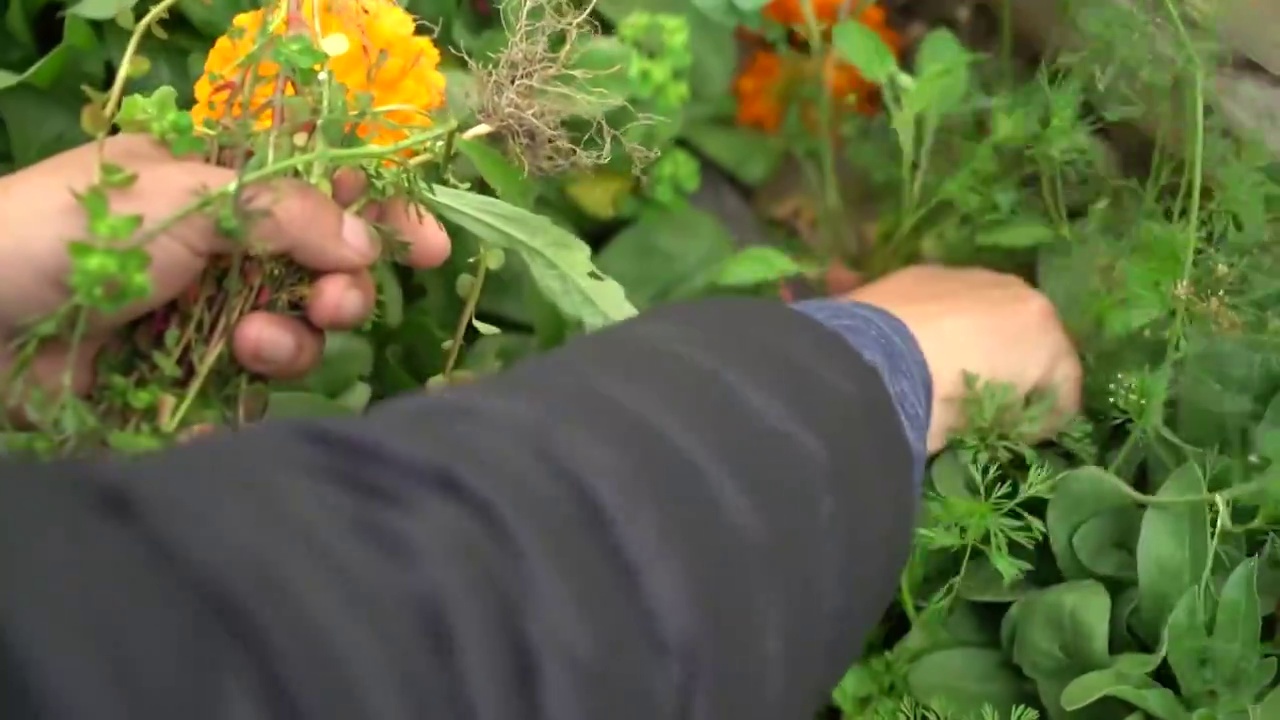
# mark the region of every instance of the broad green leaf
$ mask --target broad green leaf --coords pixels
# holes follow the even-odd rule
[[[79,83],[96,85],[103,80],[103,68],[95,62],[104,59],[93,26],[81,16],[67,16],[63,22],[61,40],[58,45],[21,73],[7,71],[0,78],[0,91],[22,84],[48,90],[56,85],[64,91],[57,102],[75,105],[77,112],[72,121],[78,123],[78,110],[84,99],[78,93],[72,94],[71,88],[77,88]]]
[[[958,596],[966,600],[977,603],[1006,603],[1013,602],[1025,596],[1035,588],[1025,577],[1019,577],[1011,581],[1007,580],[985,554],[971,557],[965,565],[964,573],[959,579],[957,590]]]
[[[805,268],[782,250],[771,246],[754,246],[738,252],[723,263],[718,272],[715,283],[724,287],[752,287],[780,281],[804,273]]]
[[[1258,564],[1256,558],[1248,558],[1234,569],[1224,584],[1219,595],[1209,656],[1209,660],[1216,680],[1214,690],[1223,705],[1242,707],[1250,703],[1273,682],[1276,672],[1276,658],[1263,656],[1267,653],[1261,642],[1263,612],[1259,601],[1257,580]]]
[[[1113,508],[1093,516],[1080,525],[1072,537],[1071,544],[1076,558],[1095,576],[1131,581],[1136,580],[1136,563],[1135,550],[1142,514],[1139,508],[1130,505]]]
[[[334,398],[335,402],[352,413],[359,414],[366,410],[373,396],[373,389],[368,383],[361,381],[353,384]]]
[[[1146,641],[1135,636],[1131,628],[1131,621],[1136,611],[1138,599],[1137,586],[1130,585],[1117,593],[1113,600],[1113,610],[1110,624],[1111,640],[1113,650],[1133,650],[1147,646]]]
[[[265,419],[309,419],[350,416],[357,414],[349,407],[336,400],[315,393],[294,391],[277,391],[269,394],[265,415]]]
[[[479,140],[458,139],[456,143],[457,150],[469,160],[486,183],[492,188],[499,198],[517,207],[528,210],[532,208],[538,189],[527,177],[523,171],[498,150]]]
[[[1170,389],[1176,401],[1176,412],[1170,427],[1183,441],[1202,446],[1235,446],[1241,435],[1251,431],[1266,408],[1280,370],[1280,357],[1267,346],[1268,341],[1247,334],[1235,335],[1204,331],[1197,333],[1189,330],[1184,357],[1178,376],[1179,382]]]
[[[894,658],[907,664],[927,654],[948,648],[965,647],[990,647],[998,637],[990,622],[989,611],[981,605],[961,600],[953,603],[945,615],[931,614],[920,618],[893,648]]]
[[[974,242],[976,246],[1013,250],[1039,247],[1053,242],[1057,237],[1057,231],[1040,219],[1022,218],[1008,221],[1000,225],[980,230],[975,235]]]
[[[1012,642],[1012,659],[1028,676],[1035,680],[1057,677],[1072,677],[1109,666],[1111,662],[1109,647],[1109,621],[1111,610],[1111,598],[1103,584],[1091,579],[1067,582],[1040,590],[1021,600]]]
[[[938,27],[929,31],[921,40],[915,55],[915,70],[917,74],[944,72],[957,67],[966,68],[970,60],[970,53],[953,33],[945,27]]]
[[[1063,575],[1069,579],[1085,579],[1094,575],[1078,556],[1073,543],[1074,536],[1084,524],[1093,518],[1118,508],[1132,507],[1135,503],[1121,487],[1124,481],[1099,467],[1081,467],[1068,472],[1061,476],[1046,509],[1045,523],[1054,557]]]
[[[331,331],[326,334],[324,351],[319,365],[303,382],[308,390],[329,397],[335,397],[350,387],[355,383],[368,377],[374,366],[374,348],[367,338],[352,332]]]
[[[966,712],[978,712],[985,704],[1003,713],[1012,707],[1030,701],[1025,680],[1014,666],[1010,664],[1001,651],[993,648],[961,647],[942,650],[925,655],[914,661],[907,670],[907,684],[912,698],[927,702],[944,702],[947,707]]]
[[[0,91],[0,120],[8,134],[15,164],[19,168],[28,166],[65,150],[81,145],[89,140],[79,124],[81,101],[74,95],[41,91],[25,83]]]
[[[1028,601],[1036,599],[1034,595],[1015,601],[1008,609],[1001,620],[999,630],[999,636],[1000,646],[1005,653],[1011,657],[1016,643],[1020,619]]]
[[[928,475],[934,490],[943,497],[958,499],[971,499],[975,497],[973,473],[969,465],[956,449],[948,449],[939,454],[930,465]]]
[[[850,667],[832,692],[832,702],[844,715],[854,712],[860,701],[876,692],[877,686],[873,679],[869,678],[867,668],[861,664]]]
[[[642,212],[635,222],[621,231],[608,242],[597,256],[601,268],[625,287],[628,296],[641,308],[697,294],[708,287],[719,267],[734,251],[734,239],[716,217],[691,206],[687,205],[669,208],[650,208]]]
[[[725,123],[698,122],[688,124],[682,131],[681,136],[697,151],[740,183],[750,186],[759,186],[773,176],[786,154],[786,145],[780,138],[745,128],[741,128]],[[744,152],[743,148],[751,148],[751,152]]]
[[[1280,718],[1280,686],[1271,690],[1264,698],[1261,703],[1251,710],[1250,716],[1250,720],[1271,720],[1274,718]]]
[[[883,84],[889,81],[898,70],[897,60],[893,51],[879,34],[855,18],[839,22],[832,30],[832,46],[838,56],[855,67],[867,79],[877,84]]]
[[[122,11],[134,9],[139,0],[78,0],[67,8],[67,14],[97,21],[105,21],[113,19]]]
[[[1137,619],[1139,632],[1150,641],[1159,638],[1173,609],[1188,588],[1201,583],[1210,559],[1210,531],[1207,504],[1202,500],[1183,502],[1167,502],[1173,498],[1201,496],[1205,491],[1204,479],[1199,466],[1189,463],[1176,470],[1156,494],[1166,502],[1149,506],[1144,513],[1137,546],[1137,565],[1139,596]]]
[[[1157,720],[1190,720],[1190,713],[1182,704],[1176,694],[1144,675],[1129,673],[1114,667],[1084,674],[1074,680],[1062,690],[1061,703],[1063,708],[1070,711],[1080,710],[1106,697],[1116,698],[1142,710]]]
[[[420,385],[443,368],[445,354],[440,345],[452,336],[462,305],[451,292],[447,292],[443,283],[448,281],[442,272],[423,273],[432,277],[427,295],[412,302],[406,306],[404,322],[393,334],[393,343],[388,349],[389,361],[412,376],[416,385]],[[376,386],[380,394],[384,388]]]
[[[1265,411],[1263,416],[1255,430],[1254,437],[1254,451],[1266,458],[1276,461],[1280,461],[1280,394],[1276,394],[1272,398]]]
[[[629,318],[635,314],[635,307],[628,301],[622,286],[599,271],[592,262],[590,248],[577,237],[545,218],[496,199],[443,186],[435,186],[430,203],[438,216],[469,231],[486,243],[518,254],[524,261],[534,282],[546,297],[568,316],[582,323],[585,329],[592,330]]]
[[[916,71],[915,83],[909,91],[907,101],[919,112],[940,115],[955,111],[962,105],[969,91],[970,81],[968,64],[970,55],[954,34],[944,28],[937,28],[924,35],[915,57]]]
[[[1234,653],[1244,652],[1255,656],[1261,652],[1260,636],[1262,629],[1257,583],[1257,562],[1255,558],[1248,558],[1231,572],[1220,593],[1215,618],[1213,633],[1215,648],[1219,650],[1228,650]],[[1218,658],[1218,665],[1224,669],[1231,665],[1232,657]]]

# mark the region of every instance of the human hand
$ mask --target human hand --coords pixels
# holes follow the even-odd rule
[[[407,263],[420,268],[436,267],[448,257],[450,246],[445,230],[432,218],[396,201],[368,207],[358,217],[342,210],[363,192],[363,179],[355,174],[334,177],[333,199],[302,182],[282,181],[243,189],[251,246],[285,256],[318,273],[306,304],[306,321],[260,312],[245,316],[234,331],[231,346],[238,361],[251,370],[272,377],[294,377],[306,373],[321,357],[323,329],[346,329],[361,325],[375,307],[375,286],[368,269],[381,253],[368,221],[391,226],[406,244]],[[0,179],[0,338],[7,346],[24,327],[57,311],[67,300],[68,242],[86,237],[86,218],[73,193],[92,186],[100,162],[96,146],[87,144]],[[93,356],[121,325],[162,306],[195,283],[211,258],[235,249],[235,243],[219,235],[213,216],[193,213],[150,240],[152,298],[120,314],[96,320],[74,354],[54,345],[35,360],[32,371],[37,382],[51,382],[71,371],[79,389],[90,383]],[[176,158],[148,136],[120,135],[105,141],[105,161],[137,174],[132,186],[110,191],[113,214],[142,216],[142,232],[180,213],[204,193],[236,181],[236,172],[192,159]],[[9,363],[0,353],[0,369]]]
[[[959,269],[925,266],[905,268],[853,291],[848,298],[882,308],[899,318],[913,333],[924,355],[933,379],[932,419],[928,439],[929,453],[938,452],[963,422],[958,404],[965,394],[964,374],[970,372],[985,380],[1010,384],[1023,394],[1038,390],[1052,390],[1057,403],[1052,422],[1058,423],[1079,412],[1082,372],[1079,358],[1050,300],[1018,277],[982,269]],[[1041,429],[1046,437],[1059,428],[1056,423]]]

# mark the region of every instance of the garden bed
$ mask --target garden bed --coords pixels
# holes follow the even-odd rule
[[[1087,370],[1086,415],[1050,444],[1029,441],[1041,407],[1012,401],[999,386],[975,384],[966,429],[929,467],[925,510],[898,600],[866,651],[833,693],[831,712],[848,718],[1141,720],[1280,720],[1275,616],[1280,597],[1280,476],[1272,463],[1280,453],[1280,255],[1272,215],[1280,190],[1275,176],[1274,49],[1241,15],[1241,7],[1111,0],[993,0],[969,6],[921,1],[851,9],[821,0],[601,0],[590,8],[563,1],[408,0],[438,48],[445,93],[425,124],[382,151],[339,133],[354,167],[414,196],[446,223],[457,246],[444,268],[420,273],[380,263],[378,317],[359,331],[331,334],[321,369],[301,382],[268,385],[239,371],[198,328],[236,317],[239,294],[268,288],[284,310],[301,279],[284,268],[259,268],[248,286],[243,268],[213,270],[192,304],[166,319],[197,340],[180,347],[156,338],[110,358],[102,385],[86,399],[58,397],[31,428],[5,434],[12,452],[138,451],[264,417],[357,414],[376,399],[468,380],[660,303],[726,293],[787,297],[840,291],[913,262],[976,264],[1024,274],[1052,297],[1083,353]],[[185,115],[211,45],[256,0],[147,2],[14,0],[0,33],[0,166],[19,169],[121,125],[178,139],[173,118]],[[305,76],[335,48],[306,41],[275,60]],[[257,147],[224,126],[222,140]]]

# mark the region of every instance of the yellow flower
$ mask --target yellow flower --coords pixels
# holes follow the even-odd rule
[[[430,112],[444,105],[445,78],[438,68],[441,55],[430,38],[415,35],[416,23],[411,15],[392,0],[301,0],[299,13],[290,16],[282,3],[235,16],[230,32],[214,41],[194,90],[196,101],[191,113],[198,126],[251,117],[256,128],[262,129],[273,125],[276,92],[289,96],[312,90],[279,81],[280,68],[269,58],[269,43],[287,34],[304,34],[329,55],[323,69],[344,88],[349,102],[365,96],[374,112],[362,118],[354,132],[371,145],[394,144],[431,125]],[[316,118],[300,118],[305,126]]]

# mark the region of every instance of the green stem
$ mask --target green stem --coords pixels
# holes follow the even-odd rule
[[[480,297],[487,270],[487,261],[483,249],[476,258],[479,266],[465,302],[464,308],[459,318],[451,343],[442,375],[448,380],[456,366],[467,328],[473,320]]]
[[[1215,502],[1245,497],[1267,489],[1275,485],[1275,478],[1264,477],[1219,491],[1174,497],[1148,495],[1135,489],[1123,480],[1111,473],[1105,474],[1114,485],[1137,503],[1145,505],[1173,505],[1191,503]]]
[[[1175,300],[1174,320],[1167,345],[1165,365],[1172,363],[1185,339],[1186,319],[1191,290],[1189,285],[1194,266],[1195,250],[1199,240],[1199,219],[1203,185],[1203,162],[1205,131],[1204,70],[1194,44],[1179,14],[1178,8],[1172,0],[1164,0],[1164,4],[1177,34],[1191,63],[1193,75],[1192,94],[1188,101],[1193,102],[1193,125],[1191,141],[1190,168],[1184,177],[1190,181],[1186,226],[1186,239],[1181,277],[1174,290]]]
[[[802,7],[808,32],[811,55],[816,57],[819,64],[819,123],[821,135],[818,145],[819,159],[823,179],[821,184],[823,237],[825,238],[830,259],[835,260],[843,255],[841,244],[841,230],[844,226],[843,210],[836,164],[832,98],[826,80],[826,49],[821,27],[819,23],[811,0],[803,0]]]
[[[336,163],[344,164],[388,157],[447,134],[453,129],[454,124],[445,124],[417,134],[393,144],[382,146],[365,146],[346,148],[327,147],[287,157],[260,169],[247,172],[236,180],[222,187],[209,192],[171,216],[155,224],[137,238],[134,244],[143,244],[165,233],[177,223],[191,215],[208,209],[217,201],[234,195],[246,185],[271,179],[286,172],[319,162],[329,165]]]
[[[107,95],[103,110],[103,117],[111,121],[121,105],[129,74],[129,68],[138,52],[143,38],[152,27],[167,15],[168,10],[177,4],[178,0],[161,0],[139,20],[130,37],[120,59],[118,69]],[[98,139],[100,143],[109,135],[110,121],[107,126],[99,135]]]

